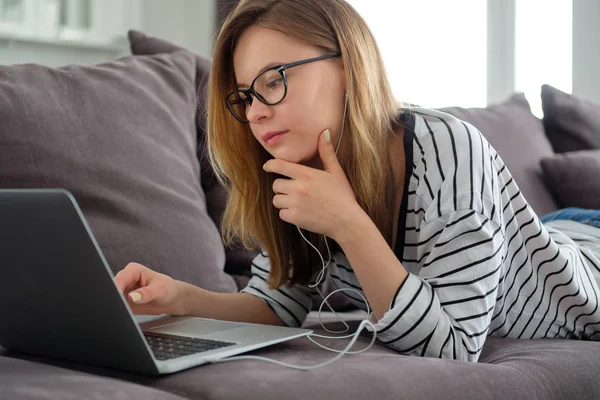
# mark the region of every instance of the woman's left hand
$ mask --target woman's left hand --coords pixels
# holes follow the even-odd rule
[[[325,131],[319,136],[318,151],[324,168],[321,170],[279,159],[271,159],[264,164],[263,169],[268,172],[273,172],[289,177],[290,179],[277,178],[273,184],[273,190],[276,194],[273,198],[273,205],[280,210],[279,215],[282,220],[312,232],[322,234],[336,240],[338,233],[343,231],[347,224],[355,218],[357,213],[364,212],[357,202],[350,184],[338,160],[332,142],[325,139]]]

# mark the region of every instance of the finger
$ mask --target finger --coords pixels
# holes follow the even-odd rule
[[[329,129],[327,129],[320,135],[319,140],[318,149],[320,157],[323,163],[324,170],[333,173],[337,173],[341,168],[332,142],[331,141],[331,137]]]
[[[292,210],[285,208],[286,209],[281,209],[279,212],[279,217],[284,221],[289,223],[293,223],[295,222],[293,218],[294,218]]]
[[[114,279],[121,292],[125,293],[126,289],[136,285],[141,279],[142,272],[144,268],[141,264],[133,263],[129,263],[127,266],[116,274]]]
[[[311,173],[311,168],[303,165],[290,162],[285,160],[279,159],[270,159],[263,165],[263,169],[267,172],[279,173],[281,175],[286,176],[293,179],[300,179],[306,176]]]
[[[293,189],[294,181],[290,179],[277,178],[273,183],[272,187],[274,192],[278,194],[289,194],[292,189]]]
[[[166,295],[166,289],[163,284],[151,282],[147,286],[141,287],[133,291],[128,294],[128,298],[134,303],[139,305],[146,304],[158,298],[165,297]]]
[[[274,196],[272,201],[274,206],[279,209],[285,209],[290,208],[291,204],[290,205],[290,200],[291,200],[289,195],[283,195],[279,194]]]

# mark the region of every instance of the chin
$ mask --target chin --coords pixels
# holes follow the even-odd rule
[[[275,151],[270,151],[270,153],[274,158],[279,159],[298,164],[306,165],[310,163],[315,157],[315,153],[309,154],[303,154],[293,149],[282,147],[282,148],[273,150]]]

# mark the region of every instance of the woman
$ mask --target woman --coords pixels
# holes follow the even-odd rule
[[[474,126],[439,111],[403,106],[394,101],[375,40],[361,17],[344,0],[243,0],[223,24],[215,48],[209,86],[208,117],[208,155],[220,181],[230,191],[221,226],[226,243],[238,236],[247,247],[263,250],[252,264],[253,279],[239,294],[213,293],[131,263],[115,277],[136,313],[187,315],[268,324],[300,326],[311,308],[311,294],[324,268],[339,288],[353,288],[367,298],[379,340],[403,354],[477,361],[487,335],[517,338],[600,338],[600,311],[598,305],[600,277],[600,229],[587,224],[571,238],[556,227],[544,226],[528,204],[499,155]],[[343,292],[357,307],[368,309],[356,292]],[[331,249],[331,261],[320,259]],[[403,47],[410,58],[410,44]]]

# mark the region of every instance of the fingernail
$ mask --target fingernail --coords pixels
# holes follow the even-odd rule
[[[133,292],[129,294],[130,297],[134,303],[138,302],[142,297],[140,293],[136,292]]]
[[[324,138],[326,142],[330,142],[330,133],[329,129],[326,129],[323,134],[324,136]]]
[[[264,169],[262,170],[266,170],[266,164],[267,163],[263,164],[262,168]]]

